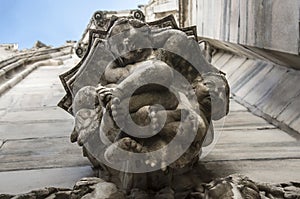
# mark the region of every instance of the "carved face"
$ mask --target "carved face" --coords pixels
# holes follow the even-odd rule
[[[213,74],[203,75],[203,83],[208,89],[212,104],[212,119],[215,120],[221,119],[223,117],[227,114],[228,114],[229,108],[229,87],[227,81],[221,75],[212,73]]]
[[[211,111],[211,116],[213,120],[217,120],[223,117],[228,113],[229,109],[229,87],[227,81],[225,81],[223,77],[212,73],[213,74],[207,74],[202,76],[198,76],[194,81],[192,85],[197,97],[199,104],[202,105],[205,110]]]
[[[209,97],[209,91],[208,87],[205,86],[207,85],[205,85],[203,77],[199,76],[193,81],[192,86],[196,94],[198,101],[198,102],[202,102],[205,99]]]
[[[113,27],[112,28],[111,33],[112,33],[108,41],[109,42],[110,50],[117,56],[130,63],[131,62],[135,61],[145,60],[146,57],[149,56],[149,49],[153,48],[152,47],[152,44],[150,36],[148,33],[148,29],[147,27],[135,28],[129,24],[127,23],[123,23],[125,24],[118,24]]]

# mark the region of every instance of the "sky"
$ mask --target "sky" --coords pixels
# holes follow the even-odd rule
[[[150,0],[0,0],[0,43],[19,43],[19,49],[31,48],[37,40],[39,40],[47,45],[60,46],[64,44],[66,40],[79,40],[89,21],[95,11],[100,10],[113,10],[136,9],[139,4],[147,4]]]

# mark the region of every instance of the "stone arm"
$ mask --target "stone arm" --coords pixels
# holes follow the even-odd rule
[[[104,72],[104,78],[107,82],[108,83],[119,83],[117,82],[121,81],[126,78],[129,74],[129,70],[130,70],[129,66],[123,67],[119,67],[116,62],[112,62],[111,64],[107,66]]]
[[[182,60],[185,60],[198,70],[197,72],[203,73],[210,72],[219,72],[219,70],[212,65],[206,60],[200,47],[196,41],[189,37],[183,32],[179,30],[172,29],[166,30],[161,32],[155,33],[153,35],[154,48],[161,49],[166,52],[164,60],[172,67],[176,67],[179,64],[183,69],[184,67],[182,64]],[[172,58],[172,54],[178,58],[176,59]],[[181,64],[180,61],[178,61],[181,60]]]

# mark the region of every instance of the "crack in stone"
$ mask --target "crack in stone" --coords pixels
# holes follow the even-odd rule
[[[8,140],[0,140],[0,150],[3,146],[7,141]]]

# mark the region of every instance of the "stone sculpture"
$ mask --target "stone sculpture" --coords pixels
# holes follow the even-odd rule
[[[191,36],[196,36],[193,28],[180,30],[174,22],[174,18],[169,17],[157,22],[147,23],[133,17],[113,17],[109,20],[105,19],[107,30],[90,30],[90,43],[87,52],[80,63],[74,68],[60,76],[67,93],[59,105],[75,117],[75,126],[71,136],[71,141],[83,146],[84,152],[99,171],[99,175],[125,189],[140,188],[146,190],[160,190],[165,194],[173,196],[178,192],[188,194],[200,183],[195,183],[190,188],[190,184],[178,178],[184,173],[188,173],[198,161],[202,146],[211,142],[212,133],[211,120],[217,120],[223,117],[228,113],[229,101],[229,87],[225,77],[202,56],[200,47]],[[123,170],[115,165],[126,165],[131,167]],[[142,158],[129,159],[138,154]],[[177,180],[176,186],[171,185]],[[172,142],[174,147],[168,147]],[[128,179],[124,182],[124,176]],[[137,171],[141,168],[145,169]]]
[[[275,198],[280,199],[297,199],[300,195],[300,184],[293,182],[277,184],[272,184],[257,182],[254,181],[245,176],[236,174],[227,177],[214,180],[206,184],[204,183],[188,195],[181,197],[177,194],[177,198],[200,199],[226,199],[237,198],[266,199],[271,199]],[[140,189],[132,189],[127,194],[123,191],[117,188],[115,184],[107,182],[101,179],[93,177],[83,178],[74,185],[73,189],[59,188],[51,187],[32,191],[28,193],[17,195],[0,194],[0,199],[21,198],[29,199],[42,198],[63,198],[78,199],[82,198],[89,199],[135,199],[165,199],[174,198],[174,191],[166,188],[158,192],[152,192],[150,193]]]

